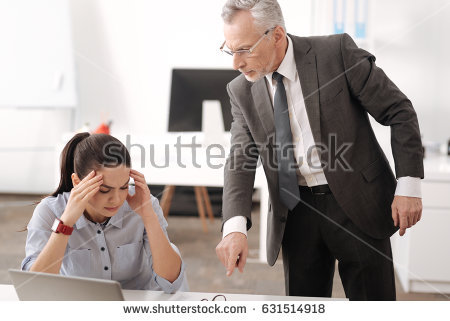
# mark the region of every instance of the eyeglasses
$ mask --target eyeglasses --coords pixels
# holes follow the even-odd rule
[[[236,54],[241,57],[248,56],[253,52],[258,45],[269,32],[275,29],[275,27],[273,27],[271,28],[266,30],[264,33],[252,47],[248,49],[243,49],[234,51],[226,49],[224,49],[226,41],[224,41],[220,48],[221,51],[229,55],[233,56]]]

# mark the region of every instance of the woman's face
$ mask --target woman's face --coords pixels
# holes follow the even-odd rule
[[[97,222],[103,222],[108,218],[113,216],[117,213],[118,209],[122,206],[128,195],[128,185],[130,178],[130,168],[128,168],[124,165],[112,168],[102,167],[100,170],[96,171],[96,175],[103,174],[103,183],[100,187],[99,191],[89,200],[86,210],[90,217]]]

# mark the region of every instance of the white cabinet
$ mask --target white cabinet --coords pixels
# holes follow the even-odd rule
[[[435,292],[450,293],[450,157],[440,156],[424,160],[425,170],[425,178],[422,182],[422,194],[423,210],[422,219],[413,227],[407,230],[405,236],[399,237],[397,232],[392,238],[393,255],[395,266],[395,270],[404,290],[408,292]]]
[[[73,110],[64,108],[53,109],[21,108],[0,108],[0,193],[46,194],[56,189],[54,173],[58,170],[59,164],[58,160],[55,156],[55,147],[60,141],[61,135],[72,127]]]

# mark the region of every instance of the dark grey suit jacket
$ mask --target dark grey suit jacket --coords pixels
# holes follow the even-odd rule
[[[391,206],[396,186],[396,179],[370,125],[368,113],[380,123],[391,128],[391,143],[397,177],[409,176],[423,178],[423,153],[417,116],[410,101],[395,85],[375,63],[375,57],[365,50],[359,49],[347,34],[316,37],[298,37],[289,35],[293,42],[294,54],[309,121],[315,142],[323,147],[320,156],[324,173],[334,197],[347,215],[362,231],[374,238],[387,238],[396,231],[391,215]],[[251,227],[251,206],[255,172],[258,156],[261,160],[268,183],[270,199],[269,204],[267,242],[267,255],[270,266],[275,263],[281,246],[288,210],[280,201],[279,194],[276,153],[274,147],[275,135],[273,107],[264,78],[254,83],[248,81],[241,75],[228,84],[228,90],[232,106],[231,149],[225,168],[225,177],[223,197],[223,221],[238,215],[247,217],[247,230]],[[337,160],[345,158],[346,166],[341,166],[344,162],[333,163],[335,152],[332,147],[342,148],[343,144],[351,144]]]

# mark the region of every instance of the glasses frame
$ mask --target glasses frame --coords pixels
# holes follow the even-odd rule
[[[264,33],[252,47],[248,49],[244,49],[233,51],[224,49],[226,42],[226,40],[224,41],[219,49],[224,53],[225,53],[231,56],[234,56],[234,54],[238,54],[236,55],[241,56],[244,54],[251,55],[252,53],[259,44],[264,38],[264,37],[268,35],[268,33],[276,28],[277,27],[274,27],[267,29]]]

